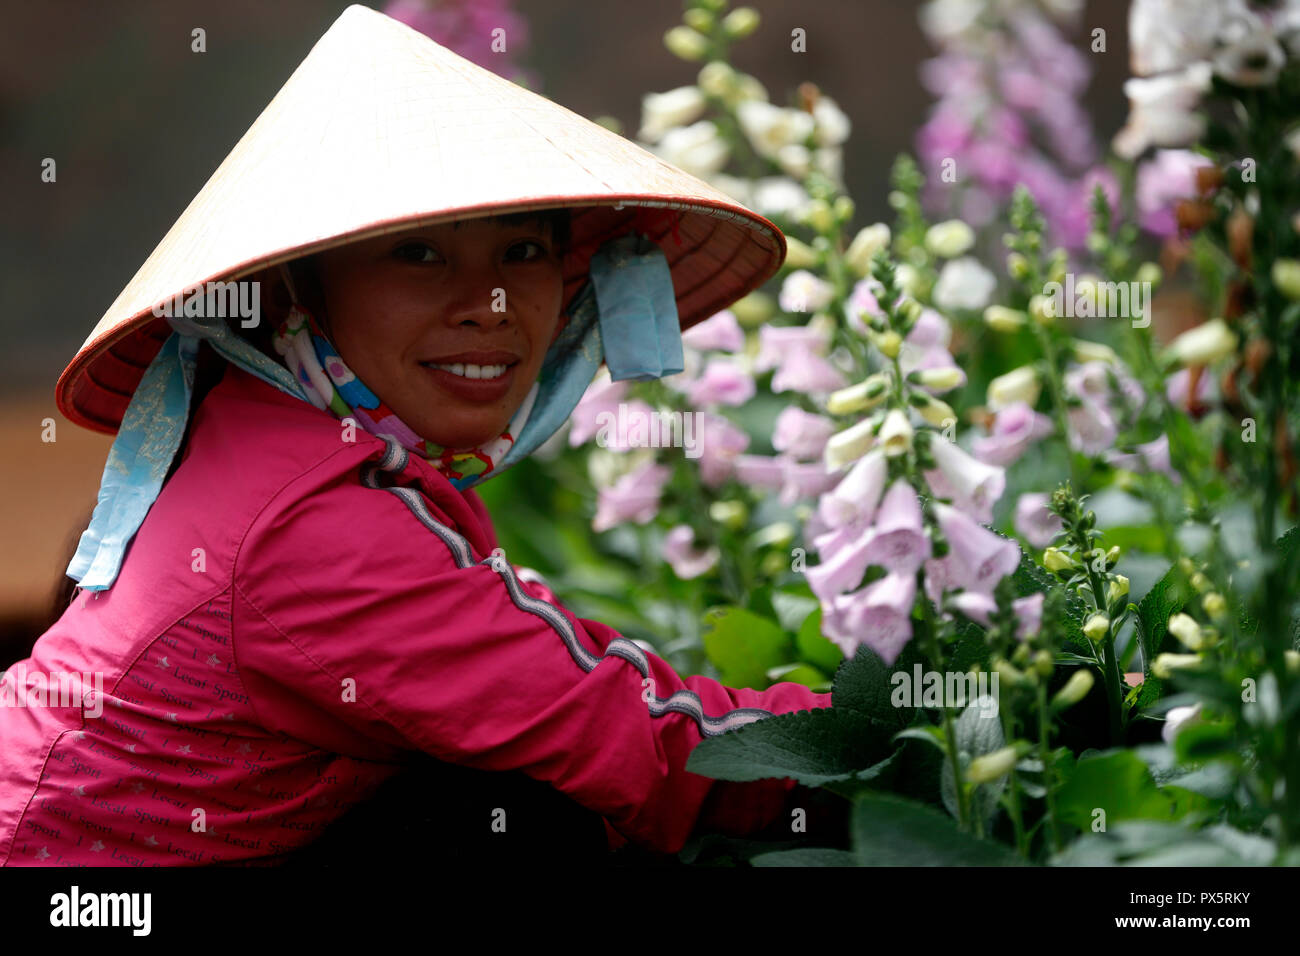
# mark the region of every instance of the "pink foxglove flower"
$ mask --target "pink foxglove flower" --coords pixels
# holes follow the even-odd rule
[[[871,278],[864,278],[855,283],[846,303],[847,324],[860,335],[866,336],[868,327],[861,316],[882,316],[884,313],[875,295],[883,290],[879,282]]]
[[[623,401],[630,384],[626,381],[613,382],[609,379],[608,372],[602,372],[584,393],[571,415],[571,427],[568,438],[570,447],[576,447],[590,440],[597,434],[602,422],[600,416],[603,411],[617,415],[619,403]]]
[[[1124,453],[1113,451],[1107,454],[1106,459],[1112,466],[1136,472],[1158,472],[1166,475],[1175,483],[1181,483],[1181,477],[1171,464],[1167,435],[1162,435],[1152,441],[1135,446],[1135,451],[1131,453]]]
[[[1170,403],[1181,409],[1186,409],[1189,404],[1189,395],[1191,375],[1191,368],[1182,368],[1170,376],[1166,382],[1166,395]],[[1202,369],[1198,377],[1195,397],[1197,405],[1207,405],[1215,399],[1215,391],[1212,376]]]
[[[598,490],[597,510],[593,522],[593,531],[601,532],[629,521],[644,524],[652,520],[657,513],[663,488],[671,476],[671,468],[650,461],[619,478],[611,487]]]
[[[862,529],[846,535],[832,548],[828,546],[823,553],[821,562],[805,572],[810,589],[825,604],[829,604],[837,596],[858,586],[867,568],[872,562],[872,530]]]
[[[1097,455],[1111,447],[1118,435],[1118,427],[1110,412],[1104,405],[1085,400],[1082,405],[1072,406],[1067,410],[1067,417],[1070,427],[1069,441],[1072,448],[1090,455]]]
[[[932,489],[940,496],[951,498],[955,506],[967,512],[978,521],[986,523],[991,522],[993,505],[1001,496],[1005,487],[1005,472],[1003,468],[981,462],[970,456],[954,444],[934,434],[929,447],[938,469],[925,472]]]
[[[847,384],[844,375],[825,358],[812,352],[804,350],[795,350],[789,354],[773,376],[771,386],[774,393],[791,390],[807,394],[825,394],[843,387]]]
[[[797,459],[807,459],[820,458],[824,452],[826,444],[834,430],[834,424],[824,416],[807,412],[796,406],[792,405],[785,408],[776,418],[772,442],[773,448],[779,452],[784,452]]]
[[[779,490],[784,486],[786,478],[784,461],[780,457],[744,454],[734,457],[733,469],[736,480],[751,486],[773,490]]]
[[[1012,601],[1012,609],[1017,617],[1017,639],[1026,640],[1038,632],[1041,627],[1042,610],[1044,595],[1040,592]],[[962,614],[986,627],[991,627],[991,615],[996,611],[996,603],[992,596],[980,592],[964,591],[950,597],[950,603]]]
[[[824,629],[829,639],[838,644],[847,656],[852,657],[859,644],[866,643],[887,664],[893,664],[912,635],[911,614],[916,594],[915,576],[909,575],[889,574],[863,589],[835,598],[831,615],[824,616]]]
[[[1049,495],[1045,493],[1025,493],[1018,498],[1015,510],[1014,529],[1031,545],[1037,548],[1047,547],[1062,528],[1061,519],[1048,509]]]
[[[908,482],[898,478],[885,495],[875,519],[874,536],[871,549],[871,561],[889,571],[900,574],[914,575],[931,553],[930,541],[924,530],[920,502],[916,492]]]
[[[822,496],[818,506],[818,514],[827,528],[839,528],[855,522],[871,522],[882,494],[887,476],[887,466],[884,453],[877,449],[867,453],[852,466],[832,491]]]
[[[709,361],[702,376],[687,388],[689,402],[696,407],[718,404],[732,406],[744,405],[756,394],[754,379],[735,362],[727,359],[714,359]]]
[[[737,353],[743,351],[745,346],[745,336],[734,314],[729,310],[724,309],[694,326],[682,334],[683,343],[691,348],[702,351],[723,351]]]
[[[832,488],[839,479],[838,473],[827,468],[825,462],[820,460],[804,463],[796,461],[793,457],[783,455],[778,457],[782,462],[783,478],[779,502],[785,506],[791,506],[801,500],[816,498]]]
[[[1196,172],[1198,168],[1212,165],[1209,160],[1189,150],[1162,149],[1156,151],[1153,157],[1139,165],[1136,178],[1136,201],[1141,227],[1147,231],[1163,238],[1175,236],[1179,232],[1173,209],[1179,200],[1196,197]]]
[[[715,566],[721,554],[716,546],[701,550],[693,549],[694,532],[690,526],[682,524],[670,529],[665,536],[662,549],[663,556],[679,578],[687,580],[700,576]]]
[[[1019,401],[1006,406],[997,413],[990,436],[974,438],[971,447],[976,458],[990,465],[1006,467],[1018,460],[1032,443],[1052,433],[1052,424],[1048,417],[1036,412],[1025,402]]]
[[[701,472],[701,481],[708,487],[716,487],[724,482],[731,476],[736,458],[748,447],[750,440],[746,432],[722,416],[709,413],[700,413],[697,439],[699,448],[699,465]]]
[[[983,527],[962,511],[940,503],[934,503],[934,514],[949,546],[949,552],[944,558],[927,562],[927,578],[935,565],[937,584],[991,594],[998,581],[1003,577],[1014,572],[1020,563],[1020,549],[1013,540],[1003,538]]]

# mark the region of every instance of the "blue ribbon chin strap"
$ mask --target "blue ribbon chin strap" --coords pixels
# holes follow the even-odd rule
[[[670,270],[660,248],[645,236],[627,235],[607,242],[592,256],[590,276],[569,309],[570,320],[550,348],[540,370],[538,396],[520,435],[494,471],[455,482],[461,490],[495,475],[528,456],[566,422],[605,359],[613,380],[646,380],[679,373],[684,369],[680,327]],[[225,359],[299,400],[309,401],[292,372],[232,332],[221,317],[169,316],[173,331],[145,371],[126,410],[107,459],[93,516],[65,573],[86,590],[99,591],[110,588],[118,576],[127,548],[157,497],[182,440],[189,417],[199,342],[204,339]]]

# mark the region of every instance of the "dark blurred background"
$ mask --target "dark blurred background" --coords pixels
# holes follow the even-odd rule
[[[55,381],[101,315],[315,42],[348,4],[334,0],[119,0],[46,0],[40,3],[5,3],[0,31],[0,186],[3,204],[0,250],[0,461],[0,667],[13,660],[7,650],[29,642],[47,625],[51,599],[70,549],[89,517],[111,438],[80,429],[59,416],[52,399]],[[854,125],[845,149],[844,178],[857,206],[855,227],[893,218],[886,204],[888,170],[898,152],[908,151],[933,99],[919,82],[919,64],[934,52],[917,25],[917,3],[902,0],[751,0],[763,19],[757,34],[736,43],[732,65],[759,78],[775,104],[791,105],[797,84],[811,80],[837,101]],[[632,137],[639,127],[641,96],[695,82],[698,66],[680,61],[663,49],[663,32],[680,22],[682,5],[672,0],[615,3],[572,0],[519,0],[510,7],[527,27],[518,60],[535,90],[586,117],[615,116]],[[1093,27],[1106,28],[1109,51],[1089,58],[1095,72],[1086,102],[1103,143],[1122,125],[1126,110],[1121,84],[1128,73],[1124,0],[1092,0],[1085,5],[1079,44]],[[807,53],[791,53],[789,35],[796,26],[807,31]],[[191,30],[206,30],[206,53],[191,52]],[[42,419],[57,421],[57,442],[41,441]],[[41,182],[42,160],[57,161],[57,182]]]

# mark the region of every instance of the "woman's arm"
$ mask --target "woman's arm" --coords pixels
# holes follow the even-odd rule
[[[245,688],[267,728],[326,747],[336,740],[333,721],[369,739],[423,751],[446,761],[487,770],[518,770],[552,785],[605,818],[627,838],[662,853],[679,850],[705,810],[745,831],[768,825],[783,813],[791,781],[765,781],[716,791],[730,798],[709,800],[719,782],[685,771],[686,758],[701,739],[776,713],[830,706],[830,697],[789,682],[758,690],[728,688],[704,677],[681,678],[665,661],[597,622],[580,619],[519,578],[510,563],[475,554],[428,498],[411,489],[376,489],[341,483],[306,496],[289,485],[246,535],[235,570],[235,656]]]

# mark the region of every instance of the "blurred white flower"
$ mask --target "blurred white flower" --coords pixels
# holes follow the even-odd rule
[[[814,312],[828,306],[834,295],[834,286],[807,270],[797,270],[786,276],[778,296],[778,303],[783,311],[793,313]]]
[[[877,252],[888,247],[891,240],[890,227],[884,223],[876,223],[860,230],[849,245],[844,255],[845,261],[857,276],[864,279],[871,274],[871,260]]]
[[[951,260],[945,264],[939,275],[933,291],[933,302],[942,309],[959,309],[978,310],[986,306],[997,285],[996,277],[976,259],[970,256]]]
[[[984,0],[930,0],[921,9],[919,16],[922,29],[936,46],[946,46],[976,25],[987,4]]]
[[[797,179],[806,177],[811,166],[811,154],[806,146],[792,143],[781,147],[777,153],[777,162],[785,173]]]
[[[838,146],[846,141],[851,131],[851,122],[835,101],[822,93],[818,98],[812,112],[815,123],[815,140],[819,146]]]
[[[666,161],[693,175],[705,178],[719,172],[727,163],[731,147],[719,136],[716,124],[707,120],[697,122],[689,126],[674,128],[667,133],[654,151]]]
[[[670,129],[691,123],[698,119],[706,108],[706,101],[700,89],[695,86],[684,86],[662,93],[648,93],[642,99],[642,124],[638,138],[651,143],[658,142]]]
[[[776,159],[781,147],[791,144],[801,144],[812,134],[815,124],[812,114],[800,110],[779,107],[760,100],[749,100],[737,106],[737,115],[742,129],[756,151],[763,156]]]
[[[793,219],[799,219],[806,213],[811,204],[811,198],[805,189],[796,181],[786,176],[769,176],[754,181],[752,193],[754,210],[765,216],[780,216]]]
[[[1125,82],[1124,90],[1130,101],[1130,112],[1125,127],[1114,137],[1113,146],[1117,154],[1126,159],[1133,160],[1150,146],[1180,147],[1188,145],[1200,138],[1205,129],[1205,118],[1196,112],[1201,97],[1210,87],[1212,70],[1208,63],[1198,62],[1179,72],[1148,78],[1131,78]]]
[[[1237,0],[1135,0],[1129,10],[1128,26],[1131,70],[1136,76],[1144,76],[1182,69],[1192,64],[1210,59],[1228,17],[1244,12],[1244,5]]]
[[[1213,60],[1214,71],[1230,83],[1246,87],[1270,85],[1276,82],[1286,59],[1282,46],[1263,24],[1256,21],[1244,26],[1240,31],[1240,35],[1218,51]],[[1234,26],[1240,25],[1242,21],[1235,21]]]

